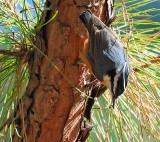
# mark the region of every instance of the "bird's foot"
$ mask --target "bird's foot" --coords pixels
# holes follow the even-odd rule
[[[85,87],[90,87],[96,84],[98,81],[96,78],[94,81],[93,79],[93,81],[88,83],[83,86]]]

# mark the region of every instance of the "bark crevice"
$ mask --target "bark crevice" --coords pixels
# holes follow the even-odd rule
[[[17,123],[19,126],[19,132],[22,136],[20,139],[16,134],[13,141],[16,142],[24,141],[28,138],[28,141],[46,142],[56,142],[60,141],[64,142],[81,141],[85,141],[93,127],[88,124],[84,119],[85,116],[90,121],[90,112],[94,103],[94,98],[98,97],[97,92],[100,96],[106,89],[103,85],[99,87],[99,83],[95,84],[90,87],[83,87],[86,82],[94,80],[90,79],[91,75],[86,73],[86,67],[82,64],[78,64],[75,62],[79,61],[79,54],[81,51],[87,36],[86,30],[80,21],[79,16],[82,11],[86,10],[86,6],[91,0],[86,1],[70,0],[67,1],[63,0],[47,0],[46,5],[49,9],[43,12],[40,24],[37,29],[35,45],[39,49],[48,57],[46,59],[36,48],[34,51],[29,61],[29,67],[30,79],[24,96],[21,103],[21,107],[23,107],[24,123],[23,125],[23,119],[19,123],[20,113],[17,117]],[[104,15],[104,10],[101,8],[106,4],[105,0],[95,0],[91,5],[92,11],[100,16]],[[55,19],[50,22],[46,25],[42,27],[41,26],[54,16],[56,10],[58,10],[58,14]],[[89,99],[82,94],[83,92],[92,97],[93,99]],[[76,88],[80,88],[81,92]]]

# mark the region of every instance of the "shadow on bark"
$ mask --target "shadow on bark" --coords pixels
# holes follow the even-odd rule
[[[98,16],[104,21],[109,15],[109,13],[107,0],[94,1],[90,0],[60,0],[46,0],[46,8],[50,10],[44,10],[39,26],[40,26],[50,20],[58,9],[58,14],[55,19],[50,22],[46,25],[37,30],[35,44],[39,51],[35,47],[30,57],[29,64],[29,70],[30,76],[28,86],[20,104],[16,109],[15,114],[15,123],[17,126],[18,131],[21,136],[20,138],[15,132],[12,140],[15,142],[23,141],[36,142],[34,141],[43,142],[45,141],[50,142],[60,142],[58,141],[67,142],[80,141],[82,142],[86,140],[92,127],[84,119],[85,116],[89,121],[90,118],[91,109],[94,103],[94,98],[103,94],[107,88],[97,82],[89,86],[85,87],[85,82],[91,82],[95,79],[90,74],[86,73],[86,67],[82,64],[76,64],[79,59],[79,54],[82,49],[87,36],[87,32],[84,26],[81,22],[79,18],[80,13],[88,8],[92,10],[93,13]],[[92,99],[85,97],[82,92],[93,98]],[[47,58],[39,52],[40,49],[47,57]],[[75,88],[79,88],[83,91],[81,92]],[[113,3],[110,3],[111,7],[113,7]],[[105,14],[107,10],[108,14]]]

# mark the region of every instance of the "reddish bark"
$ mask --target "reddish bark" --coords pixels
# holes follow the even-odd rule
[[[87,98],[74,87],[80,88],[81,90],[90,95],[93,90],[98,91],[94,88],[82,88],[84,84],[84,79],[89,80],[86,74],[84,65],[76,63],[79,59],[79,54],[83,47],[85,41],[87,37],[87,32],[79,18],[80,13],[85,10],[89,7],[97,16],[104,17],[105,15],[106,4],[105,0],[64,0],[58,1],[52,0],[48,0],[46,4],[51,9],[46,14],[45,18],[45,22],[47,21],[55,14],[55,10],[58,10],[58,16],[52,21],[37,32],[36,42],[35,44],[40,50],[44,52],[53,63],[52,65],[38,50],[34,50],[34,52],[29,62],[30,66],[30,78],[29,83],[23,98],[24,116],[24,125],[21,121],[19,125],[20,127],[19,131],[22,136],[20,139],[15,133],[14,140],[15,142],[20,141],[25,141],[27,136],[28,142],[36,142],[34,141],[43,142],[53,142],[64,141],[62,142],[84,141],[87,137],[91,128],[84,120],[84,114],[88,119],[90,116],[89,114],[94,101],[90,100],[93,103],[90,106]],[[103,91],[98,93],[102,93],[106,88],[102,85]],[[60,71],[60,72],[53,66],[55,65]],[[19,114],[17,112],[16,117],[18,118]],[[85,111],[87,106],[87,113]],[[18,124],[18,119],[16,121]]]

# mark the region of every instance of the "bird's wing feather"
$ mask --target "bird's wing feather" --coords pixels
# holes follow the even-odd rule
[[[112,33],[106,29],[98,30],[94,29],[97,31],[93,31],[90,36],[92,36],[90,43],[91,44],[90,48],[92,48],[91,51],[91,55],[93,59],[94,63],[93,64],[93,71],[97,77],[99,79],[103,81],[103,75],[104,75],[113,70],[117,69],[121,70],[123,67],[125,62],[126,54],[123,53],[125,52],[124,50],[120,43]]]

